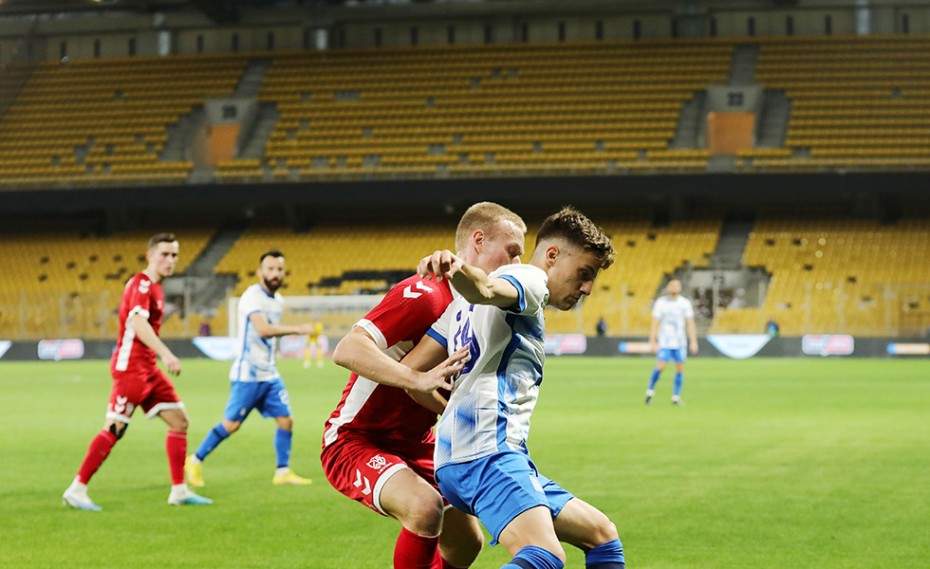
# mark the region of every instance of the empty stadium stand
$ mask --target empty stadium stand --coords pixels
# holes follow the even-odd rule
[[[748,150],[740,153],[740,167],[745,171],[901,170],[930,168],[930,36],[871,36],[852,37],[768,38],[762,42],[756,70],[756,79],[767,89],[783,90],[793,104],[784,148]]]
[[[193,163],[160,158],[170,127],[209,97],[231,95],[250,59],[272,61],[258,95],[260,102],[275,105],[280,116],[261,157],[225,160],[217,165],[213,178],[222,182],[469,176],[519,176],[549,174],[701,173],[707,171],[709,154],[704,148],[670,148],[685,103],[710,86],[727,82],[736,39],[681,39],[677,40],[342,50],[104,59],[37,65],[0,122],[0,185],[183,184],[190,177]],[[743,172],[902,169],[930,168],[930,36],[820,37],[753,38],[760,49],[754,79],[766,89],[783,91],[792,104],[784,147],[742,149],[736,165]]]
[[[115,316],[125,282],[135,273],[145,268],[145,244],[153,232],[147,230],[115,233],[105,236],[82,235],[77,232],[49,232],[0,236],[3,266],[8,268],[0,282],[0,338],[76,337],[89,338],[115,338],[117,322]],[[176,232],[181,246],[176,273],[181,273],[206,245],[213,229],[187,229]],[[184,331],[177,318],[167,317],[163,333],[167,337],[182,335]]]
[[[37,66],[0,122],[0,184],[17,187],[42,186],[46,187],[120,184],[175,185],[185,183],[192,169],[191,161],[161,161],[160,154],[168,137],[168,128],[210,96],[228,95],[234,88],[246,63],[245,58],[219,55],[210,57],[177,56],[158,58],[117,58],[74,62],[66,64],[44,63]]]
[[[744,265],[765,267],[773,276],[762,307],[724,310],[718,314],[713,330],[720,332],[760,333],[769,317],[777,321],[783,335],[846,333],[856,335],[925,335],[930,325],[930,236],[930,221],[921,217],[902,219],[892,224],[881,224],[873,220],[842,218],[821,218],[799,219],[770,218],[757,221],[744,255]]]

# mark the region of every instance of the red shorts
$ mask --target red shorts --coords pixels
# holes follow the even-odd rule
[[[406,443],[404,448],[390,448],[364,438],[348,436],[343,432],[336,441],[322,450],[321,459],[325,475],[330,484],[341,493],[383,515],[387,515],[380,504],[380,494],[384,485],[395,473],[404,468],[409,468],[439,491],[434,478],[434,463],[433,454],[434,446],[433,442]]]
[[[141,373],[136,371],[112,372],[113,382],[106,418],[119,421],[128,424],[136,407],[141,407],[149,418],[156,416],[159,412],[169,409],[183,409],[184,405],[180,400],[171,382],[158,367]]]

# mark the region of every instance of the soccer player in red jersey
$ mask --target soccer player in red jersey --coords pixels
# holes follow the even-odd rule
[[[451,387],[450,376],[460,370],[465,353],[454,355],[428,372],[418,372],[399,363],[450,304],[453,294],[448,283],[412,276],[397,284],[338,344],[332,356],[335,362],[353,372],[338,405],[326,423],[321,458],[326,479],[341,493],[383,515],[395,518],[403,525],[394,550],[394,569],[434,569],[470,566],[480,551],[483,538],[476,519],[450,507],[446,512],[433,475],[434,424],[441,407],[431,410],[416,403],[405,390],[429,393],[440,387]],[[518,215],[495,203],[483,202],[471,206],[461,218],[455,235],[458,254],[488,272],[507,264],[518,263],[524,250],[525,224]]]
[[[164,311],[164,297],[160,281],[174,273],[180,246],[172,233],[160,233],[150,238],[146,255],[148,267],[127,281],[119,309],[119,335],[110,366],[113,384],[103,429],[95,436],[73,482],[63,495],[64,504],[80,510],[97,511],[101,509],[87,495],[87,484],[107,457],[118,440],[122,438],[136,408],[140,406],[149,418],[159,416],[168,426],[166,446],[172,485],[168,500],[170,505],[207,505],[213,502],[190,491],[184,480],[184,462],[186,457],[188,417],[171,381],[156,365],[156,356],[161,358],[170,374],[177,375],[181,373],[181,362],[160,339],[158,335]]]

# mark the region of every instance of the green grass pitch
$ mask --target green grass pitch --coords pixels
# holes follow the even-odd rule
[[[926,361],[809,359],[740,361],[696,358],[687,363],[683,408],[669,405],[672,371],[667,369],[652,407],[643,406],[642,396],[652,362],[645,358],[582,359],[550,358],[528,445],[541,471],[607,513],[619,526],[630,568],[923,568],[930,564],[930,368]],[[339,398],[348,374],[328,361],[327,368],[306,370],[289,360],[280,364],[295,409],[294,470],[315,480],[310,487],[273,487],[273,423],[254,415],[205,462],[206,495],[216,500],[212,507],[169,508],[163,424],[137,415],[128,432],[91,483],[90,494],[105,510],[95,514],[64,509],[59,500],[102,422],[110,383],[107,361],[69,363],[0,363],[0,458],[0,568],[240,568],[389,569],[397,525],[338,495],[323,478],[318,460],[322,423]],[[227,396],[227,364],[189,359],[176,385],[191,414],[190,449],[218,422]],[[474,568],[499,568],[509,557],[501,547],[485,548]],[[568,567],[584,567],[583,555],[568,547]]]

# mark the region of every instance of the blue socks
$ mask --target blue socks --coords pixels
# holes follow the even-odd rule
[[[526,546],[520,550],[517,554],[508,564],[504,565],[501,569],[564,569],[564,563],[554,554],[540,547],[534,546]]]
[[[289,463],[292,445],[292,431],[288,431],[278,428],[275,433],[274,443],[277,459],[277,464],[278,468],[288,467]],[[202,461],[224,440],[229,437],[229,434],[220,422],[208,434],[203,441],[195,454],[198,459]]]
[[[275,435],[274,444],[277,457],[277,468],[288,468],[292,445],[292,431],[277,428]]]
[[[683,373],[679,372],[675,374],[674,381],[674,389],[673,393],[675,396],[679,396],[682,388],[683,380]]]
[[[623,553],[622,542],[618,539],[604,543],[587,551],[585,557],[585,565],[586,569],[625,569],[625,561]]]
[[[661,372],[658,368],[654,368],[650,379],[649,388],[650,390],[654,390],[655,386],[659,379]]]
[[[209,453],[210,453],[224,440],[229,437],[229,434],[222,423],[218,423],[208,434],[203,441],[195,454],[198,459],[203,461]]]

